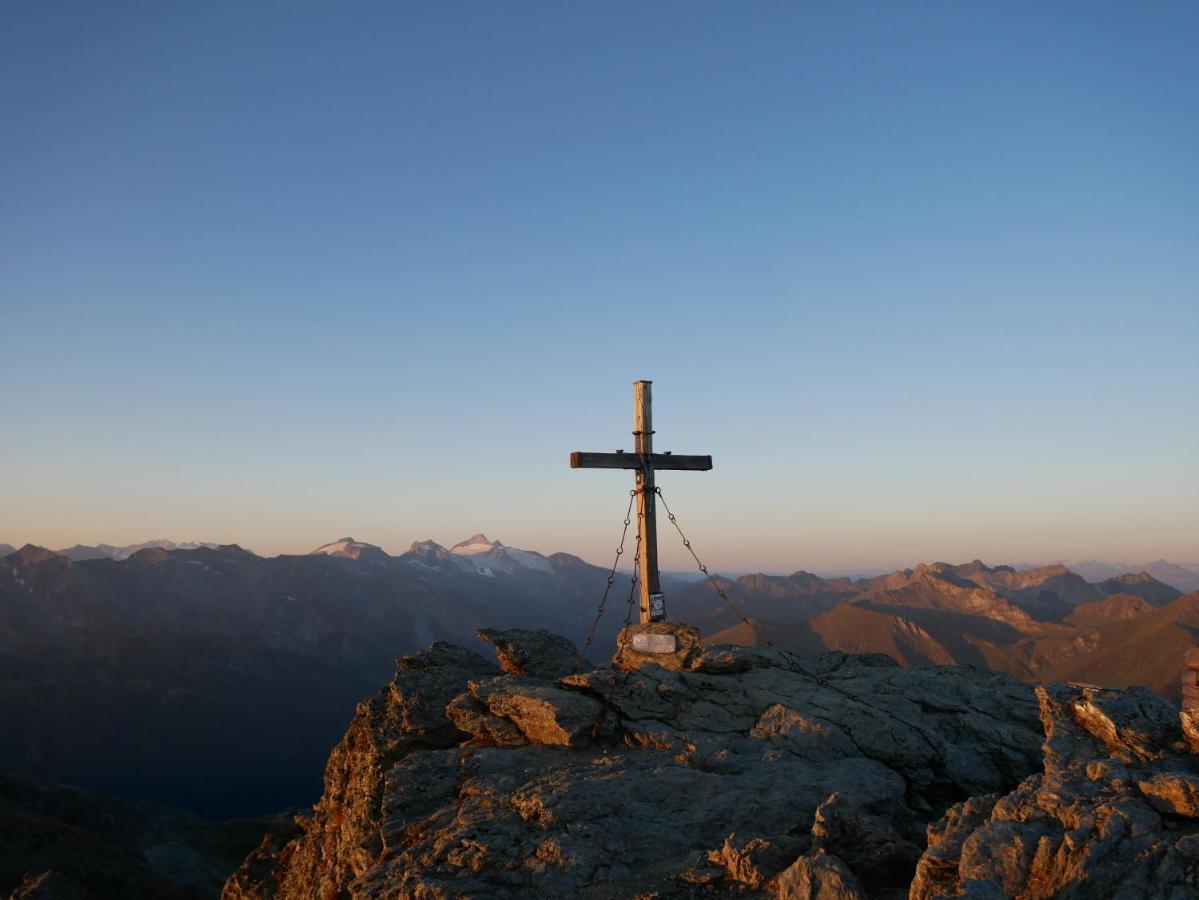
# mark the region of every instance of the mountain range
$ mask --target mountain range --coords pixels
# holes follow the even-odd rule
[[[1079,561],[1058,560],[1048,564],[1022,563],[1013,566],[1018,571],[1040,569],[1048,565],[1062,565],[1091,582],[1098,582],[1128,573],[1145,572],[1185,593],[1199,589],[1199,562],[1183,565],[1159,558],[1142,564],[1113,563],[1094,559]],[[91,545],[80,544],[54,551],[75,561],[104,558],[123,560],[142,549],[157,548],[168,550],[206,548],[214,549],[221,545],[214,542],[196,541],[178,543],[162,538],[121,546],[105,544]],[[311,551],[340,555],[333,552],[341,544],[352,544],[384,553],[378,546],[344,538]],[[836,573],[858,581],[890,573],[888,569],[871,569]],[[693,571],[671,573],[663,572],[661,576],[674,580],[691,581],[699,579]],[[467,546],[491,543],[480,533],[450,548],[456,550]],[[0,541],[0,557],[16,551],[15,546]],[[827,575],[821,577],[834,579]]]
[[[118,560],[125,560],[140,550],[149,549],[176,550],[196,549],[200,547],[215,548],[219,545],[211,542],[191,542],[177,543],[164,539],[155,539],[145,542],[122,546],[115,546],[103,543],[95,546],[77,544],[68,548],[61,549],[56,552],[74,561],[81,561],[106,558]]]
[[[885,653],[905,665],[966,664],[1011,674],[1028,682],[1079,681],[1117,687],[1144,685],[1167,697],[1179,696],[1178,674],[1182,652],[1195,645],[1199,626],[1199,591],[1186,594],[1144,572],[1123,574],[1094,584],[1059,564],[1019,571],[1009,566],[990,567],[977,560],[963,565],[936,563],[856,582],[840,579],[827,581],[803,572],[785,578],[750,576],[720,583],[738,609],[712,608],[694,585],[674,605],[687,610],[710,643],[766,644],[805,653],[829,650]]]
[[[0,769],[99,790],[130,799],[165,802],[217,818],[274,811],[311,800],[319,790],[321,761],[341,734],[355,703],[392,670],[395,658],[439,640],[467,640],[480,625],[551,625],[581,641],[607,573],[565,553],[545,556],[475,536],[451,548],[424,540],[397,557],[349,537],[305,555],[262,558],[235,545],[189,549],[143,548],[120,560],[108,557],[79,560],[29,545],[0,558],[0,721]],[[619,622],[610,614],[595,639],[610,648]]]
[[[542,627],[569,636],[593,661],[607,657],[628,610],[627,576],[614,586],[590,648],[583,646],[609,572],[566,553],[543,555],[476,535],[451,546],[420,540],[398,556],[348,536],[304,554],[263,558],[232,544],[107,547],[99,558],[26,546],[0,557],[0,717],[0,769],[104,791],[126,798],[171,803],[211,817],[257,815],[308,803],[319,794],[321,763],[344,729],[353,705],[389,676],[395,658],[437,641],[470,642],[477,627]],[[1199,597],[1142,570],[1090,580],[1063,565],[1021,568],[935,562],[870,578],[825,578],[806,572],[717,579],[737,609],[726,608],[707,582],[673,582],[667,587],[670,617],[697,625],[708,643],[771,644],[804,652],[829,650],[883,652],[904,665],[963,663],[1009,673],[1025,681],[1074,680],[1114,685],[1144,684],[1167,696],[1177,693],[1177,660],[1199,631]]]

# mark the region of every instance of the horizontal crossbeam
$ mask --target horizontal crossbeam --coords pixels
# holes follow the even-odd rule
[[[642,455],[635,453],[609,453],[573,451],[570,458],[571,468],[636,469],[643,468]],[[645,456],[650,467],[655,470],[675,470],[706,471],[712,469],[712,457],[708,455],[674,455],[670,453],[650,453]]]

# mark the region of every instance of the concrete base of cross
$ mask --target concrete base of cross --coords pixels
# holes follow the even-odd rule
[[[664,621],[660,622],[632,624],[623,629],[617,637],[617,651],[613,658],[613,666],[624,671],[631,671],[652,663],[674,670],[686,669],[688,661],[700,650],[700,633],[696,627],[678,622]]]

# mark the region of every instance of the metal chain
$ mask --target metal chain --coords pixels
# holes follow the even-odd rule
[[[633,503],[637,493],[637,490],[630,490],[629,502],[623,522],[623,528],[613,564],[606,580],[606,586],[597,608],[596,614],[588,631],[584,644],[584,650],[591,648],[597,627],[605,611],[607,599],[615,581],[615,575],[622,555],[629,525],[631,524],[631,515]],[[579,652],[575,667],[575,672],[580,671],[584,658],[583,653]]]
[[[655,487],[655,491],[670,522],[679,534],[684,546],[697,564],[699,571],[704,574],[728,609],[768,648],[779,656],[785,664],[802,674],[824,685],[825,681],[807,670],[790,652],[776,646],[731,600],[704,563],[699,559],[690,542],[679,525],[675,514],[671,511],[664,498],[660,488]]]
[[[641,521],[643,514],[639,509],[638,514],[639,527],[636,541],[632,576],[629,591],[624,626],[621,635],[625,640],[618,639],[618,647],[614,661],[618,669],[623,657],[623,653],[627,644],[627,629],[632,624],[633,606],[639,583],[639,563],[642,546],[642,534]],[[634,495],[640,492],[639,488],[633,491]]]

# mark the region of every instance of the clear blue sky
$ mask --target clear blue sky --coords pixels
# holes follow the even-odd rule
[[[982,557],[991,561],[1090,557],[1199,559],[1199,6],[1182,3],[658,4],[624,3],[66,3],[8,2],[0,13],[0,467],[0,540],[49,544],[170,538],[232,540],[266,553],[299,552],[349,533],[397,553],[418,537],[452,542],[479,530],[519,546],[606,558],[616,540],[628,479],[623,473],[569,471],[569,450],[630,448],[631,381],[654,379],[659,447],[715,455],[714,472],[666,474],[659,479],[701,549],[722,568],[819,569]]]

